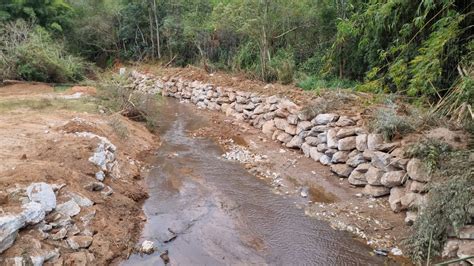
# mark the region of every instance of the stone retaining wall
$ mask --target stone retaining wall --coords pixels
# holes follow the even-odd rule
[[[199,108],[220,111],[238,120],[246,122],[259,129],[273,140],[277,140],[286,147],[301,150],[305,156],[331,168],[336,175],[343,178],[347,178],[350,184],[360,187],[363,194],[374,197],[388,196],[390,206],[394,212],[405,212],[407,224],[412,224],[417,216],[417,210],[422,208],[427,199],[426,188],[431,178],[420,159],[404,159],[401,142],[384,142],[382,135],[369,133],[362,125],[361,117],[355,116],[350,116],[334,113],[327,113],[311,116],[292,101],[274,96],[265,96],[254,93],[235,90],[231,88],[218,87],[198,81],[190,81],[179,78],[161,79],[139,73],[134,71],[130,76],[130,81],[134,89],[146,93],[160,93],[164,96],[172,97],[195,104]]]

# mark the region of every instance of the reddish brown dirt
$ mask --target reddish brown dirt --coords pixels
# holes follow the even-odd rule
[[[88,228],[94,233],[93,240],[89,250],[95,257],[95,265],[104,265],[119,257],[126,257],[132,250],[139,236],[144,218],[141,207],[147,194],[140,185],[140,173],[143,165],[139,160],[157,145],[158,138],[147,131],[144,126],[118,116],[112,117],[98,114],[78,113],[67,110],[31,110],[23,108],[19,109],[12,108],[0,115],[0,185],[0,192],[5,195],[7,191],[18,186],[23,188],[34,182],[45,182],[51,184],[66,184],[57,193],[57,203],[68,201],[67,192],[80,193],[96,203],[90,207],[82,207],[80,214],[72,219],[81,228],[81,218],[90,213],[95,212],[95,217]],[[94,180],[97,167],[88,161],[97,146],[98,140],[75,136],[75,132],[85,131],[106,137],[117,147],[116,157],[118,162],[119,174],[116,178],[106,177],[104,184],[111,187],[115,193],[109,196],[87,190],[83,187]],[[60,249],[61,256],[58,261],[74,263],[74,254],[64,241],[40,240],[37,229],[27,228],[21,230],[14,245],[1,255],[5,258],[19,256],[31,249],[37,241],[31,241],[31,238],[38,239],[42,250]],[[0,100],[35,95],[40,98],[52,92],[52,88],[44,85],[15,84],[0,89]],[[2,203],[0,210],[6,212],[19,210],[21,203],[10,195]],[[129,131],[128,138],[123,138],[112,125],[111,120],[120,123]]]

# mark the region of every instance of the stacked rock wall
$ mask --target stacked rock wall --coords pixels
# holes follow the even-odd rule
[[[330,167],[332,172],[342,178],[347,178],[349,183],[355,186],[361,187],[363,194],[374,197],[388,196],[390,206],[394,212],[406,211],[406,223],[411,224],[416,218],[417,214],[416,210],[421,209],[426,202],[426,185],[431,178],[420,159],[404,159],[401,142],[384,142],[382,135],[369,133],[362,125],[360,117],[331,113],[327,113],[311,116],[290,100],[272,96],[265,96],[250,92],[238,91],[231,88],[219,87],[197,81],[190,81],[179,78],[159,79],[133,71],[131,75],[131,82],[136,89],[143,92],[160,93],[164,96],[172,97],[195,104],[199,108],[220,111],[240,121],[245,121],[288,148],[299,149],[308,157],[322,164]]]

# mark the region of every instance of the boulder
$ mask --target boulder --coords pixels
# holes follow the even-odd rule
[[[71,249],[76,250],[80,249],[81,248],[87,248],[92,244],[93,238],[90,236],[72,236],[67,239],[67,242]]]
[[[367,134],[362,134],[357,136],[356,137],[356,149],[362,152],[366,150],[367,148]]]
[[[320,159],[324,154],[318,151],[316,147],[311,147],[310,150],[310,157],[314,160],[316,161],[320,161]]]
[[[285,128],[285,132],[291,135],[296,135],[296,126],[294,125],[289,125]]]
[[[40,204],[45,212],[49,212],[55,208],[56,208],[56,197],[54,192],[51,186],[50,185],[43,182],[39,182],[41,183],[32,183],[27,189],[27,194],[30,201],[36,202]]]
[[[336,136],[337,132],[336,129],[329,129],[327,133],[327,144],[328,148],[337,148],[338,146],[338,140]]]
[[[276,139],[280,141],[280,142],[287,143],[291,141],[293,137],[293,136],[285,132],[283,132],[279,134]]]
[[[367,173],[368,169],[370,168],[370,164],[366,163],[365,163],[358,165],[355,169],[355,171],[357,171],[361,173]]]
[[[402,185],[406,179],[406,172],[402,170],[398,171],[393,171],[387,172],[382,176],[381,181],[382,185],[386,186],[387,187],[393,187]]]
[[[355,125],[355,122],[350,118],[346,116],[341,116],[336,123],[336,126],[341,127],[345,127]]]
[[[152,241],[146,240],[141,244],[140,252],[144,253],[145,254],[151,254],[153,253],[155,249],[154,244]]]
[[[323,153],[328,150],[328,148],[326,144],[324,143],[322,143],[316,146],[317,150],[318,151]]]
[[[316,125],[325,125],[331,122],[336,122],[339,117],[339,115],[331,113],[326,113],[328,114],[318,114],[311,122]]]
[[[405,221],[404,219],[405,223],[406,224],[410,226],[413,225],[414,221],[415,222],[418,215],[419,214],[415,211],[407,211],[406,214]]]
[[[67,229],[63,227],[63,228],[60,229],[60,230],[53,234],[51,234],[51,239],[57,241],[57,240],[61,240],[65,238],[67,234]]]
[[[298,116],[295,114],[290,114],[289,116],[288,114],[287,120],[290,125],[297,125],[298,123]]]
[[[305,138],[305,142],[312,146],[316,146],[322,143],[320,139],[316,137],[310,136]]]
[[[66,216],[73,217],[78,214],[80,213],[81,209],[79,205],[72,199],[64,203],[58,205],[56,209],[56,212],[60,213]]]
[[[384,176],[384,171],[377,168],[373,166],[370,166],[367,171],[365,175],[367,180],[368,184],[375,186],[379,186],[382,185],[381,181],[383,174]]]
[[[18,234],[18,230],[24,226],[25,226],[25,218],[21,215],[5,215],[0,217],[0,254],[12,246]]]
[[[366,195],[373,197],[380,197],[388,195],[390,193],[390,189],[386,187],[382,186],[374,186],[369,184],[364,187],[363,194]]]
[[[338,142],[338,149],[341,151],[350,151],[354,149],[355,149],[356,145],[356,137],[345,137],[347,138],[340,139]]]
[[[328,149],[323,153],[332,158],[333,155],[337,152],[339,151],[336,149]]]
[[[408,162],[407,166],[407,170],[409,177],[413,180],[421,182],[428,182],[431,180],[431,176],[429,173],[429,171],[420,159],[416,158],[413,158]]]
[[[78,193],[70,192],[68,194],[70,198],[74,200],[80,207],[89,207],[95,204],[94,203],[94,202],[88,198]]]
[[[301,147],[303,143],[303,138],[297,135],[295,136],[285,145],[289,148],[301,148]]]
[[[457,256],[457,257],[462,258],[469,257],[473,255],[474,253],[474,241],[468,241],[464,240],[466,241],[460,241],[458,245]],[[467,262],[471,264],[472,266],[474,263],[474,258],[469,258],[471,259],[467,259]]]
[[[331,160],[331,158],[330,157],[326,155],[322,155],[319,160],[321,164],[325,165],[329,165]]]
[[[411,192],[407,192],[401,199],[402,210],[414,208],[419,210],[423,209],[426,205],[427,201],[427,197],[428,196],[417,193]]]
[[[278,118],[278,117],[274,119],[275,127],[278,129],[285,131],[285,130],[288,126],[289,125],[286,119]]]
[[[367,137],[367,148],[372,151],[373,151],[377,150],[379,145],[383,143],[383,136],[380,134],[369,134]]]
[[[324,132],[322,133],[321,133],[317,135],[318,139],[320,139],[322,143],[327,143],[327,134],[328,133]]]
[[[348,182],[353,185],[356,186],[364,186],[367,184],[367,180],[366,179],[365,174],[359,171],[353,170],[348,179]]]
[[[423,193],[428,191],[428,187],[426,183],[421,182],[413,180],[408,180],[406,184],[406,187],[409,188],[409,191],[417,193]]]
[[[313,147],[311,146],[307,143],[303,143],[301,147],[301,149],[303,153],[306,156],[304,157],[309,157],[310,155],[310,149]]]
[[[299,121],[297,125],[297,127],[296,134],[300,134],[303,130],[304,131],[311,129],[312,125],[312,123],[308,121]]]
[[[459,244],[460,240],[456,239],[448,239],[445,244],[442,253],[442,257],[445,258],[453,258],[457,256],[457,251],[459,247]]]
[[[458,235],[460,239],[469,240],[474,240],[474,225],[466,225],[460,229]]]
[[[337,151],[337,152],[333,154],[331,162],[334,163],[344,163],[348,160],[348,156],[349,152],[345,151]]]
[[[342,128],[337,132],[336,137],[340,139],[347,137],[356,135],[356,131],[355,128]]]
[[[389,166],[391,161],[391,155],[387,153],[376,151],[374,151],[372,157],[372,165],[380,169],[387,171],[391,170]]]
[[[346,178],[350,176],[354,168],[351,167],[345,164],[334,164],[332,165],[331,166],[331,171],[337,175],[341,177],[345,177]]]
[[[361,164],[366,162],[365,158],[363,157],[362,153],[358,153],[352,156],[349,153],[349,157],[347,161],[345,162],[349,165],[353,167],[356,167]]]
[[[395,212],[400,212],[402,209],[402,205],[401,201],[402,199],[405,195],[405,188],[403,187],[397,186],[399,187],[395,187],[391,188],[390,192],[389,201],[388,199],[391,209]]]
[[[31,225],[36,224],[44,220],[46,213],[43,208],[41,204],[36,202],[30,202],[23,205],[22,206],[23,210],[21,214],[26,224],[30,224]]]

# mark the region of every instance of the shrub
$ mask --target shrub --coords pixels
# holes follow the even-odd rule
[[[447,153],[451,150],[450,146],[446,143],[435,139],[426,139],[412,145],[408,147],[405,151],[405,156],[410,158],[415,157],[421,159],[425,164],[431,172],[432,172],[439,167],[440,162]]]
[[[332,89],[346,89],[353,88],[357,86],[357,82],[343,79],[335,78],[326,79],[315,76],[309,76],[303,75],[297,83],[297,86],[305,90],[309,90]]]
[[[428,260],[432,257],[440,255],[448,234],[446,233],[452,228],[456,232],[470,220],[469,208],[473,208],[474,202],[472,195],[474,184],[472,161],[469,157],[473,150],[458,152],[453,152],[446,156],[446,160],[440,161],[439,169],[435,173],[436,180],[428,192],[429,200],[427,206],[421,211],[412,228],[413,233],[409,237],[406,242],[409,254],[413,260],[420,262],[423,260]]]
[[[394,103],[385,108],[381,108],[376,110],[371,122],[369,126],[372,132],[379,133],[383,135],[384,139],[388,141],[392,140],[396,136],[402,136],[409,133],[415,131],[416,126],[411,118],[407,116],[397,114],[397,107]]]

